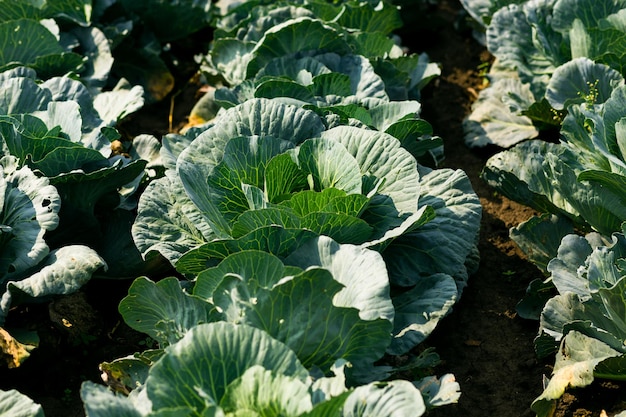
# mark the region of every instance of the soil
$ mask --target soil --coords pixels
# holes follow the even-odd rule
[[[423,118],[431,123],[436,134],[444,138],[446,158],[442,166],[462,169],[468,174],[483,206],[483,217],[479,245],[481,260],[479,269],[473,276],[453,312],[442,321],[423,347],[434,347],[443,361],[435,370],[436,374],[453,373],[460,384],[462,393],[459,403],[431,411],[428,415],[436,417],[460,416],[464,417],[485,416],[512,417],[533,416],[529,405],[541,393],[543,375],[549,376],[551,361],[537,361],[533,347],[533,340],[537,331],[538,322],[521,319],[514,310],[529,282],[542,276],[508,237],[508,229],[531,217],[533,211],[499,195],[479,178],[480,172],[488,157],[500,149],[469,150],[464,144],[461,124],[484,81],[481,75],[481,64],[492,60],[484,47],[475,41],[468,26],[464,24],[462,9],[458,1],[441,0],[429,8],[407,5],[403,16],[411,20],[399,33],[405,45],[416,52],[427,52],[432,61],[441,63],[442,75],[422,92]],[[84,416],[79,394],[80,384],[86,380],[101,382],[97,364],[146,349],[146,338],[126,327],[117,311],[117,305],[131,283],[127,281],[92,281],[76,294],[58,299],[50,303],[21,307],[9,315],[9,324],[15,327],[26,325],[39,332],[41,345],[19,369],[0,369],[0,389],[17,389],[42,405],[48,417]],[[162,102],[148,106],[125,122],[120,129],[127,134],[151,133],[159,137],[184,125],[191,105],[197,97],[195,83],[187,83]],[[556,417],[601,416],[602,409],[610,414],[626,407],[626,385],[597,381],[591,387],[568,391],[559,402]]]

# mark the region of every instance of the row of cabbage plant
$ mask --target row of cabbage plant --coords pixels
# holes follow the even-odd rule
[[[496,58],[489,76],[491,85],[482,92],[466,122],[466,140],[471,147],[489,144],[513,148],[498,153],[487,161],[481,177],[503,195],[536,209],[541,214],[511,229],[511,237],[546,275],[546,280],[531,282],[527,297],[517,306],[521,316],[541,320],[536,345],[538,356],[557,355],[553,374],[532,406],[539,417],[554,415],[557,400],[567,388],[589,385],[595,377],[623,380],[626,367],[626,323],[624,293],[626,282],[624,235],[626,216],[626,97],[623,47],[626,43],[626,2],[618,0],[589,1],[583,0],[533,0],[505,5],[493,13],[486,28],[487,47]],[[486,13],[485,2],[465,0],[464,4],[472,14]],[[550,130],[558,132],[558,144],[546,139]]]
[[[0,35],[5,41],[0,48],[0,134],[1,140],[0,173],[0,327],[2,357],[9,367],[18,367],[38,344],[36,334],[11,327],[6,321],[9,311],[21,303],[76,291],[96,274],[119,277],[130,264],[144,264],[138,252],[126,250],[134,247],[130,233],[134,193],[144,174],[146,163],[136,152],[126,158],[111,150],[111,141],[121,137],[114,127],[123,117],[143,107],[144,89],[112,76],[113,61],[112,43],[103,30],[93,24],[91,2],[19,2],[0,2]]]
[[[161,140],[160,159],[165,175],[150,182],[141,196],[131,235],[144,258],[164,257],[180,274],[154,282],[146,276],[136,279],[119,307],[126,324],[156,340],[158,348],[101,364],[108,386],[85,382],[81,392],[88,416],[198,415],[273,414],[296,416],[422,415],[430,408],[457,401],[459,387],[452,375],[419,377],[414,381],[395,379],[400,371],[418,375],[439,360],[433,352],[415,350],[454,305],[478,263],[477,240],[482,207],[466,175],[460,170],[430,168],[417,162],[420,158],[434,165],[441,155],[441,141],[419,115],[419,90],[438,70],[422,55],[407,55],[389,34],[400,22],[397,8],[383,2],[252,2],[227,9],[215,21],[215,38],[201,68],[207,80],[221,83],[198,103],[191,118],[205,122],[182,133],[166,135]]]

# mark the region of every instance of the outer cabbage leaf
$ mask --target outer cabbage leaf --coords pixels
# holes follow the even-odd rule
[[[432,333],[439,321],[449,313],[457,299],[457,286],[453,278],[448,275],[442,273],[420,278],[415,286],[409,290],[392,297],[396,314],[395,316],[393,333],[394,338],[386,352],[395,355],[404,354],[422,342]]]
[[[83,245],[71,245],[54,250],[38,265],[39,271],[18,281],[8,281],[7,290],[0,299],[1,319],[5,317],[11,307],[24,300],[52,295],[68,294],[76,291],[91,279],[93,273],[101,268],[106,268],[106,262],[93,250]]]
[[[198,246],[207,241],[212,239],[214,235],[210,226],[206,223],[196,207],[185,194],[179,179],[174,176],[167,176],[151,182],[143,193],[139,201],[137,217],[131,229],[134,242],[144,258],[149,258],[159,253],[173,264],[177,262],[181,255],[189,250]]]
[[[554,109],[560,110],[568,108],[572,104],[584,103],[586,101],[595,104],[603,103],[610,97],[613,90],[624,83],[624,78],[618,71],[602,64],[598,64],[587,58],[578,58],[570,61],[554,70],[546,89],[545,96]]]
[[[343,358],[362,368],[369,367],[382,356],[390,340],[394,311],[389,295],[389,284],[383,259],[377,252],[351,245],[339,245],[327,237],[321,236],[299,244],[298,250],[291,250],[284,263],[266,251],[240,249],[223,255],[220,263],[199,273],[193,288],[194,301],[183,296],[180,289],[169,288],[180,294],[167,305],[179,312],[166,313],[161,307],[154,309],[159,293],[169,281],[155,285],[143,280],[136,282],[120,305],[124,318],[132,328],[146,332],[170,343],[180,337],[200,320],[224,320],[235,323],[245,323],[261,329],[290,346],[306,366],[327,370],[336,359]],[[205,307],[197,305],[196,296],[208,301]],[[214,307],[221,314],[206,315]],[[221,241],[214,241],[204,246],[217,246]]]
[[[404,286],[413,286],[422,278],[438,273],[444,273],[453,277],[457,283],[459,294],[465,286],[468,278],[466,261],[475,248],[482,210],[478,197],[473,190],[466,174],[459,170],[440,169],[429,171],[420,180],[421,194],[419,202],[420,207],[429,207],[435,211],[435,219],[395,239],[383,254],[389,270],[390,279],[393,284]]]
[[[521,144],[510,150],[497,154],[488,160],[482,176],[488,183],[507,197],[534,208],[541,212],[547,212],[568,217],[576,224],[581,225],[589,224],[601,232],[608,233],[618,230],[621,223],[626,216],[621,201],[620,195],[602,187],[577,179],[577,173],[583,170],[576,155],[563,146],[539,141],[532,141]]]
[[[432,376],[423,378],[415,384],[421,391],[428,408],[457,403],[461,395],[459,383],[455,379],[454,375],[450,374],[446,374],[439,378]]]
[[[118,308],[125,322],[134,329],[148,335],[158,342],[163,347],[176,342],[182,338],[188,330],[199,324],[217,321],[218,317],[216,313],[212,313],[213,306],[201,298],[185,293],[182,289],[178,279],[170,277],[155,283],[144,276],[135,280],[129,289],[128,294],[119,304]]]
[[[26,71],[23,66],[10,71],[0,90],[0,113],[12,116],[21,123],[27,125],[23,127],[15,122],[18,133],[29,132],[32,128],[22,115],[29,115],[40,119],[48,129],[31,137],[19,138],[24,141],[52,136],[52,131],[58,136],[59,125],[63,133],[62,137],[76,144],[81,144],[106,156],[110,155],[110,142],[101,131],[102,128],[113,126],[123,117],[139,109],[143,104],[143,90],[139,87],[131,87],[123,80],[111,91],[100,93],[96,90],[92,92],[82,83],[67,76],[51,78],[40,84],[36,84],[37,74],[33,71]],[[17,134],[12,132],[10,140],[16,141]],[[16,155],[23,159],[26,155]]]
[[[509,236],[527,256],[529,260],[543,272],[547,274],[547,267],[551,260],[556,256],[563,237],[575,231],[571,221],[564,217],[546,213],[539,216],[534,216],[509,230]]]
[[[606,244],[598,233],[590,233],[584,237],[572,234],[565,236],[562,240],[556,255],[549,263],[547,269],[550,273],[554,284],[561,295],[567,292],[575,293],[582,301],[591,298],[591,291],[613,285],[619,280],[615,277],[617,272],[614,265],[596,265],[596,258],[600,256],[610,262],[615,260],[614,256],[609,254],[621,246],[623,251],[623,244],[618,246],[615,240],[613,248],[598,249]],[[589,257],[594,253],[594,257]]]
[[[527,84],[523,84],[519,79],[512,77],[501,77],[496,79],[488,87],[481,91],[477,100],[472,105],[472,113],[463,121],[464,135],[466,144],[471,147],[480,147],[492,144],[505,148],[512,146],[524,140],[536,138],[539,133],[529,117],[524,115],[518,110],[517,106],[528,109],[535,100]],[[517,99],[516,107],[510,106],[510,98],[513,94]]]
[[[115,416],[124,417],[140,417],[145,416],[126,396],[114,394],[109,388],[90,381],[86,381],[81,384],[80,395],[85,407],[85,412],[88,417],[111,417]]]
[[[425,413],[426,407],[420,391],[411,383],[407,381],[397,380],[382,384],[370,384],[365,386],[357,387],[346,400],[343,409],[342,416],[349,417],[370,417],[386,415],[403,416],[419,416]]]
[[[316,366],[325,371],[336,359],[343,358],[361,366],[368,366],[381,357],[390,340],[391,323],[394,313],[389,294],[389,286],[382,257],[375,252],[350,245],[339,245],[326,237],[320,237],[302,246],[288,257],[285,265],[272,254],[256,250],[245,250],[226,256],[218,266],[202,271],[196,279],[192,297],[184,295],[173,278],[153,284],[144,279],[136,281],[120,306],[124,319],[131,327],[149,334],[159,341],[170,343],[182,337],[186,331],[202,321],[224,320],[235,323],[245,323],[264,330],[290,347],[307,367]],[[298,269],[288,265],[290,260],[297,262]],[[209,314],[214,305],[219,314]],[[200,298],[208,301],[201,306]],[[163,299],[173,300],[163,305]]]
[[[599,363],[608,358],[619,356],[620,353],[601,342],[577,332],[571,332],[563,340],[557,356],[552,377],[544,391],[533,403],[531,407],[538,417],[547,417],[552,415],[555,405],[555,400],[561,397],[567,387],[580,387],[589,385],[593,380],[593,370]]]
[[[42,407],[25,395],[20,393],[16,390],[10,390],[8,391],[0,391],[0,412],[3,416],[10,417],[44,417],[44,413]]]
[[[516,4],[523,3],[525,0],[460,0],[464,8],[477,23],[485,30],[491,21],[493,14],[501,8],[511,4]]]
[[[501,8],[495,13],[487,31],[487,47],[497,57],[500,67],[517,71],[522,82],[529,84],[534,97],[542,98],[551,75],[557,67],[571,59],[569,47],[564,41],[564,35],[554,29],[551,24],[553,9],[556,0],[540,0],[521,4],[514,4]]]
[[[8,277],[21,273],[40,262],[48,253],[49,249],[44,237],[45,233],[56,228],[59,221],[60,197],[55,187],[49,184],[48,178],[39,178],[27,167],[17,168],[15,159],[11,157],[5,157],[0,160],[2,170],[0,172],[0,223],[2,227],[0,231],[0,288],[4,288],[4,283]]]
[[[273,58],[305,51],[331,51],[343,55],[350,52],[350,48],[338,31],[316,19],[301,17],[278,24],[267,30],[251,52],[254,58],[249,62],[246,77],[252,77],[266,64]],[[306,37],[300,36],[301,33],[308,33]]]
[[[35,82],[36,72],[24,70],[25,71],[16,72],[22,67],[6,72],[10,76],[5,76],[0,87],[0,111],[2,115],[13,115],[21,113],[29,113],[45,109],[47,104],[52,98],[50,92],[45,89],[41,89]]]
[[[592,250],[590,244],[598,245],[598,238],[591,235],[588,242],[569,236],[564,240],[559,252],[559,258],[555,258],[549,265],[555,285],[561,294],[548,301],[542,313],[541,322],[541,329],[557,340],[571,328],[600,340],[619,351],[624,351],[622,341],[626,334],[626,304],[623,298],[623,293],[626,281],[622,263],[625,256],[626,245],[623,235],[615,240],[612,246],[597,246]]]
[[[626,287],[626,240],[623,233],[616,233],[608,245],[597,232],[584,237],[569,235],[563,239],[557,255],[548,265],[552,281],[560,294],[549,300],[542,311],[539,332],[561,342],[552,379],[542,394],[533,404],[533,409],[540,415],[548,415],[553,406],[554,401],[560,397],[568,386],[576,387],[590,384],[593,380],[595,367],[602,363],[601,374],[607,378],[621,378],[625,350],[623,341],[626,336],[626,302],[624,298]]]

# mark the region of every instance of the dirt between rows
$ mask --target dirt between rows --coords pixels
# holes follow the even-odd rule
[[[460,301],[420,348],[435,347],[443,362],[433,370],[438,374],[453,373],[460,384],[462,392],[459,403],[428,412],[431,417],[531,417],[530,403],[541,393],[543,375],[550,375],[552,361],[537,361],[533,347],[538,323],[518,317],[515,308],[529,282],[542,276],[508,237],[508,229],[533,216],[533,211],[499,195],[478,177],[488,157],[499,149],[468,150],[464,145],[461,124],[484,81],[481,75],[482,64],[492,60],[486,49],[474,40],[457,0],[440,0],[434,5],[423,7],[421,2],[408,1],[402,15],[406,22],[399,34],[405,45],[415,52],[427,52],[432,60],[441,64],[443,74],[422,92],[423,117],[433,125],[434,133],[444,138],[446,158],[442,166],[465,170],[484,207],[479,245],[481,260],[479,270],[471,277]],[[42,342],[21,368],[10,370],[0,368],[0,389],[17,389],[42,404],[47,417],[85,416],[79,394],[80,384],[86,380],[101,382],[97,364],[146,349],[151,340],[125,327],[117,310],[118,303],[126,294],[130,281],[92,281],[76,294],[60,298],[51,303],[20,307],[9,315],[10,324],[16,327],[27,326],[38,331]],[[147,107],[124,122],[119,128],[127,135],[150,133],[159,137],[184,125],[190,108],[198,97],[192,83],[175,90],[175,94],[161,102]],[[604,409],[610,416],[626,407],[625,385],[598,380],[591,387],[568,391],[559,403],[556,417],[580,417],[601,416]]]

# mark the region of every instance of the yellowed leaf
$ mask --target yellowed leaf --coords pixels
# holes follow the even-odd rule
[[[0,347],[2,358],[6,361],[8,368],[17,368],[30,356],[30,352],[36,347],[34,346],[20,343],[14,338],[4,329],[0,327]]]

